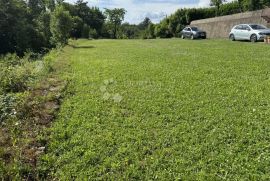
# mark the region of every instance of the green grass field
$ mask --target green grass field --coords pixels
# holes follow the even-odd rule
[[[53,125],[51,138],[47,153],[42,160],[42,169],[50,169],[51,174],[61,180],[79,179],[106,180],[270,180],[270,55],[269,46],[262,44],[255,44],[244,42],[232,42],[225,40],[209,40],[195,41],[172,39],[170,40],[101,40],[91,41],[81,40],[77,42],[77,48],[69,50],[72,73],[72,80],[67,89],[67,96],[62,105],[58,118]]]

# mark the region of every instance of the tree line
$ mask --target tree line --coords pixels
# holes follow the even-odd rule
[[[117,33],[119,27],[122,23],[126,11],[120,7],[112,10],[106,9],[103,13],[98,7],[89,7],[87,3],[82,0],[79,0],[74,4],[67,3],[62,0],[0,0],[0,38],[1,42],[0,47],[0,54],[13,53],[17,53],[18,55],[22,55],[27,51],[42,53],[50,49],[67,43],[69,37],[74,39],[83,38],[118,38]]]
[[[199,8],[179,9],[173,14],[163,19],[157,24],[152,23],[150,19],[146,17],[142,22],[137,25],[127,23],[123,23],[126,12],[124,8],[108,9],[102,11],[96,7],[91,7],[88,3],[83,0],[78,0],[74,5],[60,0],[0,0],[0,54],[15,53],[22,56],[26,51],[31,51],[41,53],[45,52],[54,47],[61,45],[66,44],[69,38],[77,39],[80,38],[103,38],[126,39],[142,38],[147,39],[159,37],[162,38],[179,37],[182,29],[192,21],[195,20],[214,17],[261,9],[270,6],[270,0],[239,0],[229,3],[224,3],[224,0],[211,0],[211,7],[207,8]]]

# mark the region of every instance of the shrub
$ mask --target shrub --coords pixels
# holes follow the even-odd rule
[[[90,27],[89,34],[89,38],[93,38],[94,39],[98,38],[98,35],[96,30],[91,28]]]
[[[52,72],[53,70],[53,64],[55,60],[59,53],[59,50],[58,49],[54,49],[52,50],[45,56],[44,57],[42,62],[43,64],[43,69],[42,71],[46,72],[44,73]]]
[[[1,79],[0,80],[0,86],[4,92],[19,92],[24,91],[27,89],[29,81],[31,81],[34,77],[33,73],[34,68],[33,64],[27,62],[22,65],[8,66],[2,66],[1,69],[0,75]]]
[[[169,29],[165,23],[162,23],[162,24],[155,27],[155,35],[156,37],[165,38],[171,38],[172,36],[172,35]]]
[[[16,112],[14,108],[15,106],[16,101],[15,97],[11,94],[6,94],[8,95],[0,95],[0,122],[1,122],[7,118],[8,117],[14,115],[16,115]]]
[[[52,71],[52,65],[53,61],[57,55],[59,50],[55,49],[42,58],[38,55],[34,55],[34,57],[38,59],[32,59],[33,55],[32,53],[27,53],[25,57],[21,58],[20,58],[14,54],[9,54],[5,56],[0,58],[0,94],[22,92],[28,89],[30,83],[31,83],[36,79],[37,79],[39,75],[45,74],[51,71]]]

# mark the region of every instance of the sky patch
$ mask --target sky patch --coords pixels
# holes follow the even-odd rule
[[[184,8],[201,7],[205,7],[209,6],[210,2],[210,0],[84,0],[87,1],[89,6],[94,6],[98,7],[102,10],[104,10],[104,8],[124,8],[128,11],[125,17],[125,22],[128,22],[133,24],[137,24],[141,22],[145,17],[149,17],[150,18],[152,22],[157,23],[162,19],[170,15],[176,11],[177,9]],[[74,3],[77,0],[66,0],[66,2]]]

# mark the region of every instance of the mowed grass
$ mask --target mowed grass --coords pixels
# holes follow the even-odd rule
[[[209,40],[195,41],[172,39],[170,40],[115,40],[79,41],[70,58],[72,73],[72,80],[67,91],[69,93],[61,108],[60,114],[53,126],[52,133],[47,155],[43,156],[43,169],[47,167],[53,176],[63,180],[75,179],[106,180],[270,180],[270,46],[243,42],[232,42],[225,40]]]

